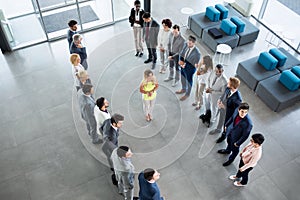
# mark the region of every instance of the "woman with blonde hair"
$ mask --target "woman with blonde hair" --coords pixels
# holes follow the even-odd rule
[[[144,78],[141,83],[140,86],[140,91],[142,94],[143,103],[143,107],[144,113],[146,117],[146,121],[148,121],[148,122],[152,120],[152,112],[154,107],[156,96],[156,91],[158,87],[158,83],[153,73],[150,69],[148,69],[144,71]]]
[[[81,60],[79,54],[74,53],[70,55],[70,61],[73,66],[72,68],[72,72],[74,80],[74,84],[77,90],[79,90],[80,86],[80,82],[78,74],[80,70],[84,70],[84,67],[80,64]]]
[[[203,93],[207,83],[207,79],[209,75],[213,69],[213,62],[211,56],[207,55],[206,56],[205,55],[197,66],[196,76],[197,76],[196,88],[195,95],[195,102],[191,105],[196,106],[195,110],[199,110],[203,104]]]

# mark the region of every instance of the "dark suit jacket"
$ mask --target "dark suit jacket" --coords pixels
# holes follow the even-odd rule
[[[143,37],[146,43],[148,49],[149,48],[156,48],[158,44],[158,43],[157,39],[160,26],[159,25],[154,19],[151,19],[151,23],[150,21],[148,25],[148,23],[144,22],[143,29]],[[146,37],[146,27],[149,26],[149,35],[147,39]]]
[[[135,21],[135,13],[136,15],[135,10],[135,8],[132,8],[130,14],[129,19],[129,23],[130,21],[131,27],[132,27]],[[144,13],[145,13],[143,9],[140,9],[139,12],[139,23],[137,23],[141,25],[142,28],[144,24],[144,21],[142,17]]]
[[[74,34],[78,33],[76,32],[74,32],[69,29],[67,33],[67,38],[69,46],[68,45],[70,51],[70,46],[73,40],[73,38],[72,38]]]
[[[188,47],[187,43],[185,43],[181,52],[180,53],[180,60],[185,62],[187,64],[191,65],[195,67],[195,64],[198,63],[199,63],[201,56],[199,49],[195,46],[191,52],[189,54],[187,58],[184,58],[185,55],[188,49]]]
[[[238,115],[238,108],[237,108],[234,113],[226,123],[225,125],[226,129],[226,135],[232,139],[232,143],[236,143],[239,146],[248,138],[252,129],[253,125],[250,117],[248,113],[243,119],[241,119],[234,127],[234,123],[235,119]]]
[[[227,87],[225,90],[225,91],[221,97],[220,98],[221,102],[225,105],[226,105],[226,109],[225,124],[233,114],[236,109],[237,108],[238,108],[242,101],[242,97],[239,91],[237,91],[229,97],[228,96],[229,92],[230,94],[230,88]]]
[[[77,48],[75,44],[73,43],[75,42],[71,42],[70,49],[70,53],[73,54],[71,53],[75,53],[79,54],[81,60],[81,64],[83,63],[85,59],[87,59],[86,47],[81,48]]]
[[[108,141],[110,142],[117,147],[118,145],[118,138],[119,134],[118,131],[117,131],[112,127],[111,123],[111,119],[108,119],[104,121],[102,127],[101,127],[103,131],[103,137],[104,141]]]

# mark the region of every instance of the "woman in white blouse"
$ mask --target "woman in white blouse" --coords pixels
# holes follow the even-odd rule
[[[111,116],[107,109],[109,107],[109,103],[108,100],[103,97],[101,97],[96,100],[96,106],[94,108],[94,114],[97,124],[97,130],[98,134],[103,134],[102,131],[101,127],[106,119],[110,119],[111,117]]]
[[[74,80],[74,84],[77,90],[81,89],[80,88],[80,82],[79,78],[78,73],[80,70],[84,70],[84,67],[80,64],[81,60],[79,54],[74,53],[72,54],[71,54],[70,58],[70,62],[71,62],[73,66],[72,69],[72,73]]]
[[[161,73],[165,73],[167,68],[168,62],[168,45],[169,39],[171,32],[172,23],[170,19],[163,19],[162,21],[163,29],[160,29],[158,35],[158,44],[160,52],[160,60],[162,65],[159,71]]]

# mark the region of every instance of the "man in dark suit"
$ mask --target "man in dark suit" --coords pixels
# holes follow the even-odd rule
[[[102,143],[102,141],[97,133],[97,126],[96,121],[94,115],[95,100],[93,99],[92,95],[94,92],[93,86],[90,84],[84,84],[82,87],[82,89],[78,91],[78,99],[81,115],[85,122],[88,130],[88,134],[90,135],[93,144],[97,144]]]
[[[150,13],[146,12],[143,15],[144,24],[143,29],[143,37],[147,47],[148,51],[148,59],[143,62],[146,63],[146,64],[152,62],[152,68],[150,69],[155,69],[156,62],[157,58],[157,54],[156,50],[158,43],[157,39],[160,26],[159,25],[151,16]]]
[[[78,29],[77,25],[77,21],[75,20],[70,20],[68,23],[69,29],[67,33],[67,37],[69,50],[70,50],[70,46],[73,40],[73,35],[77,33],[77,27]]]
[[[86,71],[88,67],[87,61],[87,57],[86,48],[82,43],[82,39],[83,39],[81,35],[79,34],[74,34],[73,37],[73,41],[71,42],[70,49],[70,54],[75,53],[79,54],[81,60],[80,63],[84,68]]]
[[[238,90],[240,84],[240,80],[238,78],[234,77],[230,77],[228,81],[228,83],[227,87],[225,91],[218,101],[218,105],[219,119],[218,123],[217,128],[211,131],[210,134],[219,133],[220,133],[223,126],[224,125],[223,131],[221,135],[216,142],[219,143],[225,140],[226,136],[225,131],[225,124],[233,114],[236,109],[237,108],[238,108],[242,101],[242,97],[239,91]]]
[[[183,48],[179,55],[179,64],[181,67],[181,80],[182,88],[181,90],[176,92],[176,94],[181,94],[185,93],[186,94],[179,99],[182,101],[189,97],[191,90],[193,82],[193,76],[200,61],[201,55],[199,49],[195,46],[196,38],[193,36],[189,36],[187,43],[185,43]]]
[[[249,107],[248,103],[244,103],[246,102],[240,104],[240,105],[226,123],[225,126],[226,133],[227,137],[227,145],[226,149],[222,149],[218,150],[218,153],[223,154],[229,154],[231,153],[228,160],[224,163],[223,162],[223,166],[227,166],[231,164],[232,163],[239,152],[239,147],[246,141],[249,136],[253,126],[250,116],[248,115]]]
[[[114,149],[118,147],[118,144],[119,130],[122,126],[124,120],[124,116],[123,116],[119,114],[114,114],[111,118],[104,121],[102,126],[101,128],[103,131],[103,138],[104,142],[102,148],[102,149],[104,153],[107,157],[108,162],[110,166],[111,170],[113,170],[113,164],[111,159],[111,155]]]
[[[129,20],[130,24],[133,29],[136,52],[135,56],[143,57],[143,52],[142,35],[142,30],[144,22],[143,18],[143,14],[145,13],[143,9],[141,9],[141,4],[139,0],[135,0],[134,4],[135,8],[132,8],[130,13]]]

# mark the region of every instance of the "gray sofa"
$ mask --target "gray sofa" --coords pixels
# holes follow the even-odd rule
[[[201,13],[189,16],[188,21],[188,26],[189,28],[197,37],[202,38],[202,34],[204,29],[217,25],[218,25],[222,22],[221,21],[215,22],[210,21],[205,15],[205,12]],[[228,10],[228,17],[226,18],[229,18],[233,16],[243,17],[244,16],[230,6],[225,6]]]
[[[229,45],[232,49],[238,46],[239,36],[236,34],[235,34],[231,36],[228,35],[221,30],[219,29],[223,36],[221,37],[223,38],[215,39],[208,33],[208,30],[211,28],[219,28],[220,25],[219,25],[212,27],[208,28],[203,31],[202,40],[211,50],[216,51],[216,49],[217,45],[221,44],[225,44]]]
[[[287,56],[287,60],[283,67],[279,67],[271,71],[269,71],[265,69],[257,62],[259,56],[240,62],[238,65],[236,73],[239,78],[246,83],[247,86],[253,90],[255,90],[259,82],[266,79],[278,74],[287,69],[291,69],[293,66],[300,65],[300,61],[288,52],[282,48],[278,49]]]
[[[247,25],[245,25],[245,29],[242,33],[238,33],[239,37],[238,47],[239,46],[244,45],[252,42],[256,40],[258,36],[259,32],[259,29],[254,25],[250,22],[249,23],[248,19],[243,17],[243,18],[240,19]]]
[[[221,21],[213,22],[208,19],[205,15],[205,13],[201,13],[197,14],[194,15],[190,16],[189,15],[188,22],[188,26],[189,28],[197,37],[202,38],[202,34],[204,29],[212,26],[219,25]]]
[[[240,62],[238,65],[236,73],[237,75],[250,89],[255,90],[258,83],[258,82],[280,73],[280,71],[276,69],[269,71],[267,70],[257,62],[258,60],[258,55],[257,57],[251,58],[247,60]]]
[[[276,68],[280,70],[280,72],[281,72],[285,70],[290,69],[294,66],[300,65],[300,61],[287,51],[283,48],[279,48],[279,50],[287,56],[287,59],[285,64],[283,65],[285,66],[279,67]]]
[[[276,75],[266,79],[259,82],[256,88],[255,92],[266,105],[275,112],[280,111],[290,106],[291,106],[300,101],[300,88],[296,91],[291,92],[284,86],[279,82],[279,78],[281,74]]]

